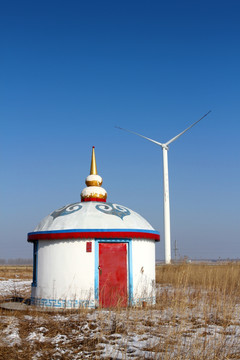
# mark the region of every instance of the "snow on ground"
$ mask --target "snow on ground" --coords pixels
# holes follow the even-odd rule
[[[1,351],[6,348],[16,354],[25,353],[25,359],[39,360],[48,358],[55,359],[69,359],[73,360],[84,359],[183,359],[240,359],[240,304],[233,304],[231,313],[226,315],[220,308],[216,309],[214,304],[209,304],[206,294],[202,291],[202,301],[195,301],[193,289],[185,289],[185,294],[174,293],[174,289],[166,286],[158,289],[158,296],[169,297],[169,305],[161,306],[161,301],[157,308],[136,308],[112,311],[108,310],[83,310],[72,312],[39,312],[34,309],[26,312],[6,312],[0,313],[0,359],[4,359]],[[10,280],[0,282],[0,294],[12,295],[12,291],[17,288],[19,292],[30,286],[30,281]],[[173,306],[172,298],[178,299],[182,300]]]
[[[20,340],[18,325],[18,321],[16,317],[12,316],[7,317],[3,316],[2,318],[1,316],[1,324],[4,324],[5,326],[2,332],[0,339],[0,346],[7,345],[11,346],[18,345],[21,343],[21,338]]]
[[[8,296],[10,297],[13,296],[18,296],[21,294],[25,293],[25,292],[30,290],[31,285],[31,281],[25,280],[25,281],[17,279],[10,279],[6,280],[0,280],[0,298]]]

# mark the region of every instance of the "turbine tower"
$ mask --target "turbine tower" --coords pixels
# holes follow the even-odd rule
[[[170,220],[170,211],[169,190],[168,167],[168,155],[169,145],[176,140],[195,125],[208,115],[212,111],[209,111],[197,121],[180,133],[165,143],[161,143],[159,142],[132,131],[116,126],[116,128],[132,133],[152,142],[162,147],[163,153],[163,180],[164,202],[164,230],[165,250],[165,263],[170,265],[171,261],[171,243]]]

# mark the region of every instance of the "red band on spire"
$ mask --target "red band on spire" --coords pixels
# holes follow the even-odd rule
[[[81,201],[82,202],[88,202],[92,201],[99,202],[106,202],[106,199],[100,198],[96,198],[92,197],[84,198],[82,196]]]

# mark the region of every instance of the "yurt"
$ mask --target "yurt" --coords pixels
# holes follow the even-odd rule
[[[134,306],[145,304],[154,304],[155,300],[155,242],[160,240],[159,233],[140,215],[127,207],[106,201],[107,193],[102,187],[102,178],[98,175],[95,156],[95,150],[93,146],[90,172],[85,181],[87,187],[81,191],[81,202],[69,204],[53,212],[42,220],[33,232],[28,233],[28,241],[33,243],[33,277],[31,299],[32,304],[40,307],[72,309],[82,307],[95,308],[100,307],[104,308]]]

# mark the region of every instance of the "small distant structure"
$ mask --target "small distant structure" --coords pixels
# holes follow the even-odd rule
[[[131,305],[155,304],[155,242],[160,240],[159,233],[139,214],[124,206],[113,203],[106,202],[107,194],[106,190],[102,188],[102,178],[98,175],[94,148],[93,146],[90,173],[85,182],[87,186],[81,193],[81,202],[69,204],[53,212],[41,221],[34,231],[28,234],[28,241],[33,243],[33,275],[31,303],[40,307],[59,308],[65,308],[69,309],[83,307],[94,308],[101,307],[106,308],[119,306],[124,307]]]

